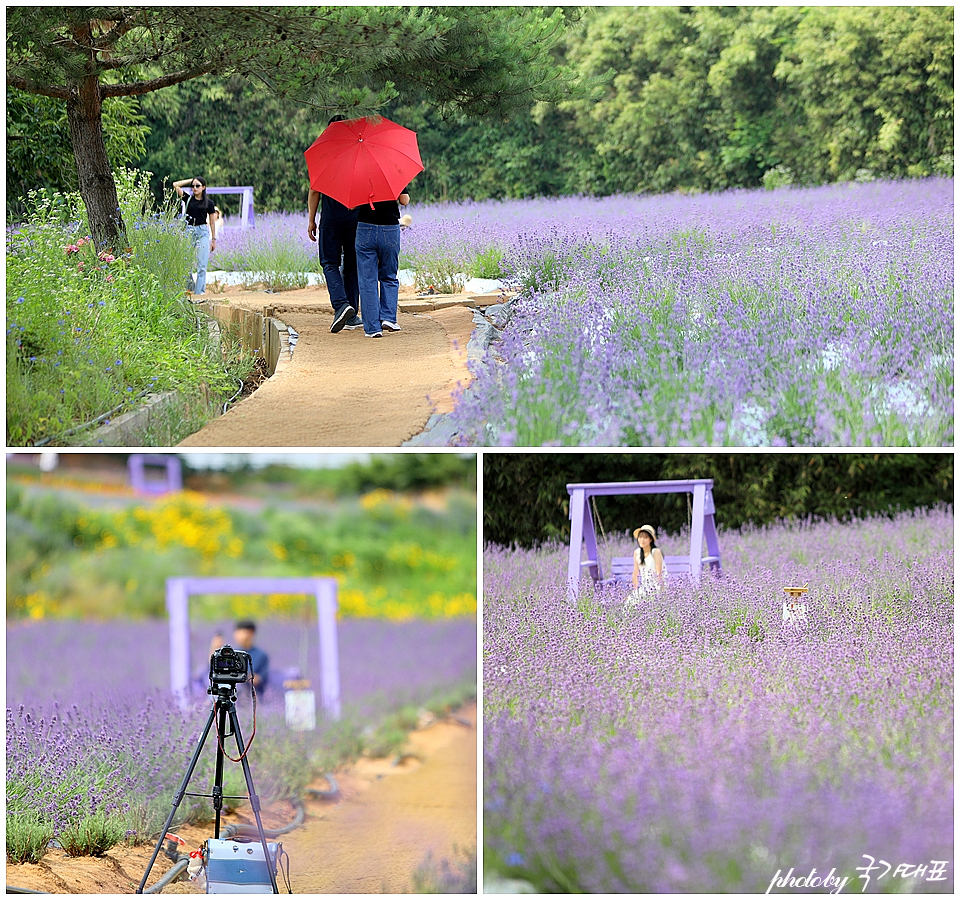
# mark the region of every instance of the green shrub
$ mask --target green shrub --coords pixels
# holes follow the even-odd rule
[[[470,277],[486,279],[497,279],[503,276],[503,261],[505,253],[501,248],[493,246],[479,252],[470,265],[469,270]]]
[[[68,856],[100,856],[124,839],[126,828],[124,820],[113,814],[99,812],[70,823],[58,836],[59,842]]]
[[[37,864],[42,859],[53,836],[52,826],[48,823],[38,822],[34,817],[20,813],[6,816],[6,842],[7,862],[15,864],[28,863]]]
[[[8,236],[6,264],[7,314],[6,350],[7,444],[17,446],[61,441],[68,433],[103,416],[131,408],[149,392],[168,390],[194,392],[203,387],[214,394],[227,394],[252,361],[227,354],[236,361],[226,364],[218,339],[212,339],[206,320],[186,299],[184,288],[193,255],[182,227],[173,219],[173,210],[146,218],[142,183],[133,176],[118,176],[130,246],[115,254],[97,250],[86,234],[83,207],[77,195],[46,197],[32,196],[28,223]]]

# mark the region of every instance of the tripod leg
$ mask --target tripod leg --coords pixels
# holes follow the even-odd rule
[[[225,737],[225,726],[227,714],[227,706],[218,702],[219,712],[217,748],[214,785],[212,791],[212,795],[215,812],[215,838],[219,840],[220,832],[221,815],[223,792],[222,788],[223,780],[224,754],[221,744]]]
[[[229,712],[236,739],[249,797],[256,821],[260,839],[264,853],[273,893],[279,894],[276,878],[266,837],[264,831],[260,814],[260,801],[256,793],[250,768],[244,750],[243,742],[235,706],[231,704]]]
[[[175,797],[169,814],[139,886],[136,892],[142,894],[149,874],[162,846],[165,836],[172,824],[174,817],[187,789],[217,711],[218,704],[215,702],[211,710],[202,733],[178,791]]]

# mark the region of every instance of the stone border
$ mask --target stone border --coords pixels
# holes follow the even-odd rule
[[[166,416],[182,402],[182,395],[176,391],[168,391],[163,393],[149,394],[137,409],[124,413],[100,426],[91,435],[91,442],[75,446],[136,447],[144,446],[141,435],[149,428],[152,420],[158,416]]]
[[[479,360],[485,356],[490,346],[500,340],[502,332],[514,314],[518,300],[516,296],[502,302],[500,297],[487,295],[493,302],[485,305],[485,309],[474,309],[473,320],[476,326],[467,345],[467,362]],[[441,447],[454,446],[453,441],[460,435],[452,421],[451,413],[431,415],[421,432],[403,443],[401,446],[425,446]],[[464,393],[465,397],[472,389],[472,384]]]

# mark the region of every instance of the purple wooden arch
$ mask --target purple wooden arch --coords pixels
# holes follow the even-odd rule
[[[715,508],[712,496],[713,479],[692,479],[667,481],[591,483],[569,484],[571,533],[568,566],[568,599],[572,602],[578,598],[581,572],[586,568],[595,582],[602,580],[601,566],[597,549],[597,542],[589,501],[592,496],[611,496],[638,494],[693,493],[690,553],[686,559],[691,577],[699,583],[702,565],[707,562],[713,570],[720,572],[720,554],[715,522]],[[707,556],[701,556],[704,538],[707,544]],[[581,561],[581,549],[585,543],[587,558]]]
[[[250,228],[254,227],[253,186],[211,187],[207,186],[205,194],[220,194],[224,195],[235,194],[241,195],[241,211],[240,216],[241,228]]]
[[[178,456],[171,454],[131,454],[128,459],[128,469],[132,488],[140,493],[159,494],[181,491],[183,486],[181,462]],[[165,470],[163,480],[148,480],[146,476],[146,469],[147,465]]]
[[[191,594],[243,593],[254,594],[282,593],[291,594],[301,593],[314,594],[317,602],[321,679],[321,702],[323,711],[334,720],[340,718],[340,680],[336,620],[337,598],[337,580],[332,578],[260,577],[175,577],[166,580],[166,602],[169,618],[171,677],[171,689],[184,703],[189,695],[191,665],[190,659],[189,600]]]

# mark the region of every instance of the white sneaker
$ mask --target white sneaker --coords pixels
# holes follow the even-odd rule
[[[394,332],[401,332],[401,326],[395,322],[383,321],[381,326],[388,330]]]
[[[368,334],[364,333],[366,337],[373,338],[382,338],[384,333],[380,332],[374,332],[376,333]]]

